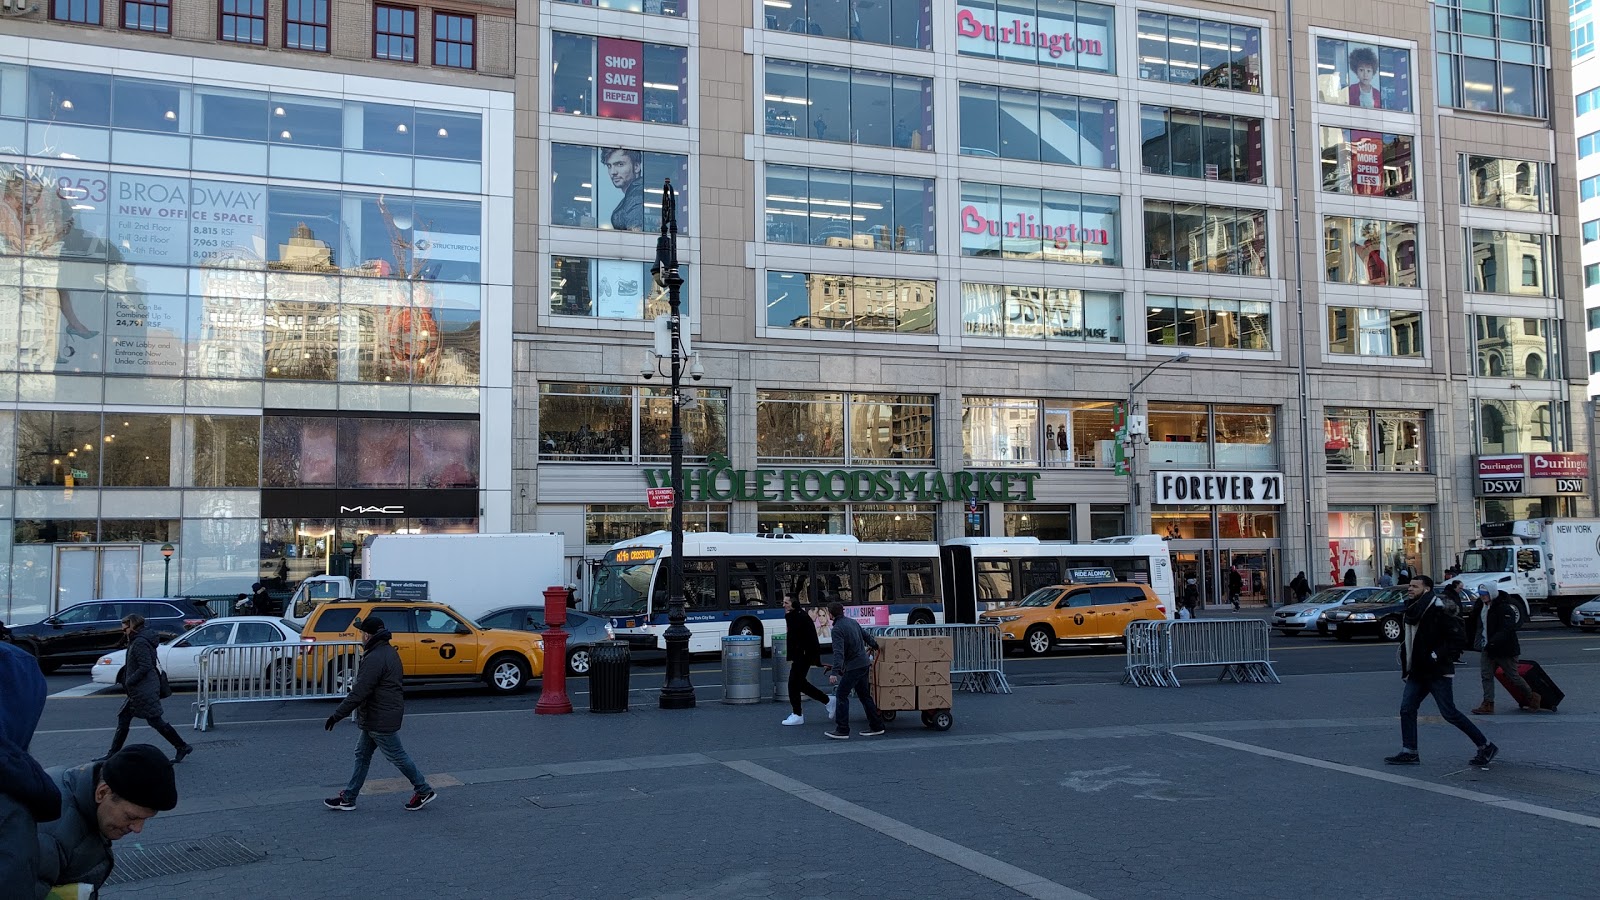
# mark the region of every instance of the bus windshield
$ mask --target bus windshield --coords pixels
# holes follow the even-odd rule
[[[599,615],[619,615],[642,614],[647,612],[647,594],[655,563],[627,564],[608,562],[597,569],[594,581],[590,612]]]
[[[1495,547],[1467,550],[1461,554],[1461,574],[1512,572],[1512,557],[1510,548]]]

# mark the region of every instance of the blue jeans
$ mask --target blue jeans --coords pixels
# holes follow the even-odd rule
[[[849,734],[849,696],[853,690],[861,702],[868,720],[869,730],[875,731],[882,730],[883,724],[880,713],[871,696],[868,680],[871,670],[870,666],[853,670],[847,670],[842,673],[838,684],[835,717],[836,734]]]
[[[381,733],[362,730],[355,752],[356,766],[344,793],[347,800],[355,800],[366,780],[374,750],[381,749],[384,755],[411,783],[416,793],[431,793],[432,789],[405,750],[397,733]]]
[[[1442,676],[1430,679],[1406,678],[1400,713],[1403,749],[1412,752],[1417,752],[1417,713],[1425,697],[1432,696],[1442,717],[1460,730],[1480,748],[1487,744],[1488,740],[1469,718],[1458,710],[1453,699],[1453,677]]]

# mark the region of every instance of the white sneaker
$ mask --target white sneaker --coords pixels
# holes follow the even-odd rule
[[[836,696],[830,696],[826,705],[826,710],[827,716],[830,720],[834,719],[836,708]]]
[[[803,715],[791,714],[784,719],[781,724],[785,726],[792,726],[803,725],[805,721]]]

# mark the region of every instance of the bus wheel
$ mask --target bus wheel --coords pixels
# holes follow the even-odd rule
[[[925,610],[915,610],[908,617],[907,624],[914,626],[935,624],[931,613]]]
[[[737,619],[730,627],[729,634],[733,635],[762,636],[763,632],[759,620],[749,617]]]

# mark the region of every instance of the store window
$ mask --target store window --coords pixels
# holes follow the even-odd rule
[[[765,183],[766,240],[773,243],[806,244],[846,249],[930,253],[935,251],[934,179],[794,166],[767,165]]]
[[[687,123],[688,84],[686,48],[613,38],[554,32],[552,40],[552,110],[557,113],[681,125]],[[596,91],[596,84],[605,85],[604,89]]]
[[[1559,401],[1482,399],[1477,401],[1478,449],[1479,454],[1507,454],[1535,452],[1556,452],[1571,449],[1566,426],[1566,404]]]
[[[960,86],[960,153],[970,156],[1015,159],[1091,168],[1117,169],[1117,130],[1116,103],[1110,100],[962,82]]]
[[[285,0],[284,11],[285,19],[284,48],[327,53],[329,46],[330,0]]]
[[[196,487],[223,488],[259,486],[260,480],[260,464],[262,417],[249,416],[195,415],[187,417],[191,431],[192,458],[190,462],[192,473],[189,483]]]
[[[1006,504],[1004,510],[1004,521],[1005,537],[1032,537],[1042,540],[1071,542],[1074,538],[1075,506],[1069,505],[1054,507],[1025,504]]]
[[[786,464],[800,462],[840,465],[932,465],[935,458],[935,398],[931,395],[908,395],[764,390],[757,393],[757,462]]]
[[[380,4],[374,4],[373,42],[373,58],[404,62],[417,62],[417,8]]]
[[[266,0],[219,0],[219,38],[224,41],[258,45],[264,45],[266,32]]]
[[[1416,224],[1342,216],[1326,216],[1324,220],[1324,255],[1327,281],[1338,284],[1367,285],[1418,288],[1419,257]]]
[[[1266,301],[1248,301],[1208,298],[1146,295],[1147,344],[1162,346],[1197,347],[1234,350],[1270,350],[1272,346],[1271,303]]]
[[[1275,407],[1193,404],[1153,401],[1147,405],[1151,464],[1179,468],[1270,469],[1276,467],[1275,426]]]
[[[652,263],[635,260],[618,260],[552,255],[550,270],[551,280],[549,310],[552,315],[647,321],[666,312],[667,307],[663,292],[653,281]]]
[[[1108,401],[1062,400],[1040,400],[1020,398],[964,397],[963,402],[963,439],[965,464],[983,466],[1110,468],[1115,454],[1115,403]]]
[[[650,232],[660,232],[662,183],[670,179],[677,197],[676,213],[679,231],[685,231],[689,216],[688,156],[621,147],[602,147],[555,143],[551,149],[551,196],[552,224],[560,226]]]
[[[682,17],[686,14],[687,0],[556,0],[561,2],[594,7],[602,9],[615,10],[674,17]]]
[[[101,25],[101,8],[102,0],[51,0],[51,19],[58,21],[90,25]]]
[[[1467,229],[1469,278],[1470,290],[1475,292],[1540,296],[1552,296],[1555,290],[1548,277],[1547,253],[1553,242],[1549,235],[1473,228]]]
[[[1473,333],[1476,364],[1475,374],[1481,377],[1514,378],[1521,380],[1556,380],[1561,376],[1559,321],[1533,318],[1476,315],[1468,318]]]
[[[861,275],[804,274],[796,272],[768,271],[764,322],[768,327],[907,334],[933,334],[937,332],[936,280],[928,279],[909,279]]]
[[[479,481],[479,421],[475,418],[443,418],[268,415],[262,421],[262,485],[277,488],[388,487],[414,489],[477,489]]]
[[[1121,265],[1120,198],[1115,196],[967,182],[961,182],[960,230],[963,256],[1011,259],[1039,259],[1085,265]]]
[[[1423,574],[1433,567],[1433,552],[1430,540],[1431,512],[1429,507],[1381,506],[1331,507],[1328,516],[1330,567],[1327,579],[1342,584],[1348,572],[1353,574],[1358,585],[1376,585],[1384,575],[1393,583],[1397,583],[1404,573]]]
[[[1114,73],[1115,17],[1114,7],[1078,0],[959,0],[955,21],[958,52],[967,55],[1106,73]]]
[[[462,14],[435,11],[433,21],[433,64],[440,66],[473,70],[476,65],[476,48],[477,22],[475,16]]]
[[[1381,196],[1399,198],[1414,197],[1415,166],[1412,136],[1351,129],[1323,127],[1321,131],[1322,161],[1322,189],[1329,192],[1362,196]]]
[[[1328,350],[1333,354],[1379,357],[1421,358],[1423,354],[1422,314],[1418,311],[1369,308],[1328,307]]]
[[[1146,200],[1144,206],[1144,252],[1147,268],[1152,269],[1264,277],[1268,275],[1266,211],[1262,210],[1156,200]]]
[[[931,78],[768,58],[766,62],[765,133],[769,135],[928,151],[933,150],[934,124]]]
[[[622,462],[653,461],[670,457],[671,404],[669,388],[545,382],[540,384],[539,415],[539,453],[541,461]],[[696,387],[694,404],[680,409],[685,458],[700,460],[713,453],[727,455],[727,389]]]
[[[1096,540],[1123,535],[1127,532],[1126,525],[1127,507],[1123,505],[1093,504],[1090,508],[1090,540]]]
[[[1321,102],[1360,108],[1410,112],[1412,108],[1411,56],[1409,50],[1319,36],[1317,40],[1317,91]]]
[[[847,505],[851,526],[850,533],[862,542],[929,542],[937,539],[937,504],[874,504],[861,503]],[[857,578],[873,579],[874,573],[862,571]]]
[[[1255,184],[1265,184],[1262,123],[1260,118],[1158,106],[1144,105],[1141,109],[1141,160],[1144,173],[1181,177]]]
[[[970,337],[1022,339],[1059,342],[1122,343],[1124,339],[1123,316],[1123,296],[1118,292],[996,284],[962,283],[963,333]]]
[[[876,0],[783,0],[763,4],[764,25],[769,30],[925,50],[931,48],[932,24],[932,5],[930,0],[892,0],[883,3]]]
[[[1547,114],[1550,50],[1543,0],[1443,0],[1433,5],[1439,93],[1440,106],[1528,117],[1543,117]]]
[[[651,509],[643,505],[619,504],[591,504],[584,507],[585,544],[607,546],[652,532],[668,530],[671,526],[671,509]],[[685,532],[725,532],[729,530],[729,505],[685,502],[683,506],[683,524]]]
[[[1427,415],[1424,411],[1352,408],[1328,408],[1325,413],[1325,458],[1328,471],[1426,472],[1430,469],[1427,441]]]
[[[1138,14],[1139,76],[1143,80],[1192,85],[1253,93],[1262,93],[1262,72],[1261,33],[1259,28],[1163,13],[1141,10]]]
[[[1463,202],[1471,206],[1500,209],[1550,212],[1553,208],[1549,192],[1549,163],[1528,160],[1461,154],[1461,165]]]

